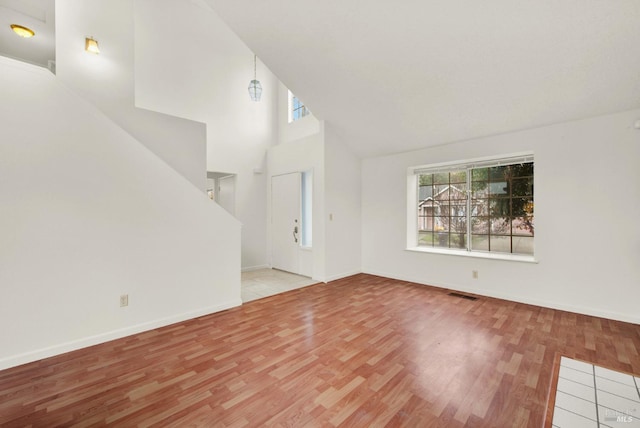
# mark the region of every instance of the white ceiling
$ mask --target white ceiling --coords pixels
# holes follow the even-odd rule
[[[55,0],[0,0],[0,55],[47,67],[50,60],[55,62]],[[18,24],[32,29],[35,33],[34,37],[27,39],[17,36],[10,28],[10,24]]]
[[[377,0],[205,0],[283,82],[306,103],[318,118],[326,120],[361,157],[374,156],[622,111],[640,107],[640,0],[565,0],[561,1],[519,0],[486,0],[479,2],[455,0],[404,0],[396,2]]]

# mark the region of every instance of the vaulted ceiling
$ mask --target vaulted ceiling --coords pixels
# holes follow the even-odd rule
[[[394,2],[375,0],[205,0],[279,78],[306,103],[318,118],[326,120],[361,157],[374,156],[622,111],[640,107],[640,2],[636,0],[565,0],[561,1],[489,0],[478,2],[443,0],[405,0]]]
[[[285,84],[304,101],[318,118],[325,120],[359,156],[366,157],[386,154],[622,111],[640,107],[640,2],[636,0],[565,0],[561,1],[487,0],[480,2],[441,0],[404,0],[396,2],[366,0],[191,0],[211,7]],[[53,0],[0,0],[0,53],[45,66],[55,55]],[[10,31],[9,24],[18,21],[36,29],[36,37],[22,40]]]

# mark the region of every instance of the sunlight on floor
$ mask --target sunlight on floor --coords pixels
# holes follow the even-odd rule
[[[319,282],[308,277],[296,275],[291,273],[274,269],[262,269],[254,271],[243,272],[241,278],[241,293],[243,302],[247,302],[303,287]]]

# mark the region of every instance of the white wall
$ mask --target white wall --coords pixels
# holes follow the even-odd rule
[[[612,115],[468,141],[401,154],[364,160],[362,170],[362,227],[363,268],[365,272],[544,306],[639,323],[640,276],[640,224],[637,219],[640,208],[640,132],[632,125],[640,116],[640,110]],[[406,173],[409,166],[504,154],[532,150],[535,156],[535,211],[536,219],[535,256],[537,264],[422,253],[406,251]],[[471,270],[478,270],[480,279],[472,280]]]
[[[325,123],[324,133],[325,147],[325,188],[326,256],[326,280],[330,281],[361,272],[361,161],[351,152],[329,124]]]
[[[277,81],[273,75],[258,59],[257,76],[263,87],[261,102],[251,102],[247,88],[253,76],[253,54],[213,11],[201,3],[178,0],[136,0],[135,7],[136,49],[136,104],[141,107],[203,122],[207,124],[207,170],[236,174],[236,198],[235,215],[242,223],[242,269],[248,269],[267,266],[266,203],[267,174],[264,170],[267,149],[277,141]]]
[[[206,184],[206,132],[204,124],[185,119],[138,108],[134,104],[134,0],[66,0],[56,2],[57,23],[56,27],[57,77],[69,87],[96,106],[111,119],[151,150],[173,168],[188,179],[198,188],[204,191]],[[90,34],[98,40],[101,51],[100,55],[87,54],[84,50],[84,38]],[[154,60],[159,63],[160,56]]]
[[[0,307],[0,369],[230,307],[240,305],[240,225],[187,180],[92,106],[61,84],[56,77],[44,69],[0,57],[0,237],[0,285],[2,292]],[[129,307],[119,308],[120,294],[129,294]]]
[[[313,233],[312,254],[312,278],[321,281],[326,282],[325,261],[325,174],[324,133],[322,123],[319,132],[313,135],[291,142],[278,144],[269,150],[267,158],[267,169],[270,183],[272,177],[278,175],[309,170],[313,171],[313,197],[312,220]],[[270,216],[271,186],[269,185],[267,190],[268,198],[268,205],[267,212]],[[301,250],[301,256],[306,258],[308,250]],[[268,222],[269,234],[271,233],[270,222]]]

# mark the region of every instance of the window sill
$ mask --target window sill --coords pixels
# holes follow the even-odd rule
[[[512,261],[530,263],[538,263],[534,256],[508,254],[481,252],[473,252],[462,250],[427,247],[409,247],[405,250],[415,252],[439,254],[476,258],[477,258]]]

